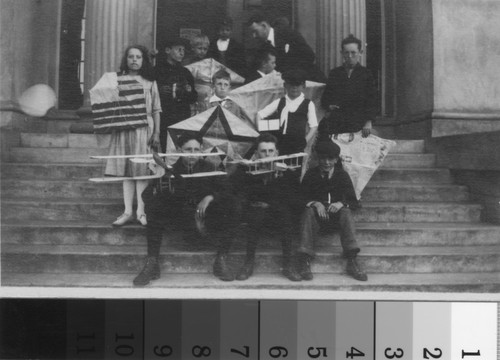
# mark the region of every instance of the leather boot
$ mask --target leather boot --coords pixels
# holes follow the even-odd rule
[[[283,265],[282,274],[291,281],[300,281],[302,280],[301,276],[297,273],[293,259],[293,257],[288,257],[288,259],[285,259]]]
[[[134,286],[144,286],[148,284],[151,280],[155,280],[160,278],[160,268],[157,257],[148,256],[146,258],[146,262],[142,270],[133,281]]]
[[[232,281],[234,280],[234,276],[231,272],[226,262],[226,254],[220,253],[218,253],[214,262],[213,267],[213,274],[218,278],[223,281]]]
[[[236,277],[236,280],[243,281],[248,279],[253,273],[254,263],[254,259],[247,259],[244,264],[242,268],[240,268]]]
[[[361,281],[367,281],[368,278],[367,275],[360,266],[357,262],[355,258],[348,258],[347,261],[346,271],[348,275],[352,276],[355,279]]]
[[[298,255],[298,272],[302,279],[303,280],[309,281],[313,279],[313,275],[311,271],[310,264],[311,258],[308,254],[302,253]]]

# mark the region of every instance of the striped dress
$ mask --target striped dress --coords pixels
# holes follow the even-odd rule
[[[151,150],[147,143],[153,134],[154,124],[152,115],[162,111],[160,101],[159,94],[156,82],[147,80],[139,75],[132,77],[143,85],[146,105],[148,126],[129,130],[123,130],[119,131],[115,130],[111,133],[110,148],[109,155],[130,155],[151,153]],[[136,164],[127,159],[108,159],[106,164],[105,175],[110,176],[127,176],[131,177],[149,175],[147,164]]]

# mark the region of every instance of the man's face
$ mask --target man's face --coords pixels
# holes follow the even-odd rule
[[[272,72],[275,69],[276,65],[276,57],[273,55],[269,54],[268,57],[267,61],[263,63],[260,69],[264,74],[268,74]]]
[[[176,62],[180,62],[183,60],[185,53],[185,49],[183,45],[173,45],[175,46],[165,48],[165,51],[167,55],[167,59]]]
[[[353,43],[348,43],[350,44],[345,44],[341,53],[343,57],[344,61],[344,62],[347,66],[352,67],[359,63],[361,57],[362,51],[359,50],[358,45],[359,44]]]
[[[223,26],[219,29],[218,34],[220,39],[223,40],[227,40],[230,38],[232,31],[231,27],[229,26]]]
[[[181,148],[181,152],[187,154],[196,154],[201,153],[201,145],[197,140],[193,139],[192,139],[183,144]],[[200,157],[182,157],[182,161],[185,166],[189,168],[193,167],[200,159]]]
[[[278,156],[278,151],[276,147],[276,144],[272,142],[262,142],[258,144],[257,151],[257,157],[260,159],[269,158]],[[271,163],[266,163],[261,165],[261,167],[265,169],[267,168],[271,168]]]
[[[294,99],[300,96],[303,91],[304,91],[305,87],[305,85],[303,84],[297,85],[293,85],[286,82],[284,84],[285,91],[289,98],[293,100]]]
[[[269,32],[269,26],[268,24],[264,22],[256,23],[255,22],[250,25],[250,29],[251,33],[254,38],[258,38],[263,40],[267,40]]]
[[[338,158],[333,158],[323,155],[319,156],[318,155],[318,159],[320,170],[323,171],[328,172],[332,170],[337,162],[338,160]]]
[[[226,79],[216,79],[214,85],[214,89],[215,95],[222,99],[224,99],[228,94],[231,88],[230,80]]]
[[[208,51],[208,45],[205,43],[201,43],[203,44],[199,44],[194,47],[193,48],[193,53],[196,58],[201,60],[205,58]]]

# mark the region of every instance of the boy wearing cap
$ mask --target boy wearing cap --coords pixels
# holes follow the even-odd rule
[[[165,49],[166,59],[156,67],[156,78],[159,90],[161,103],[165,110],[161,113],[160,134],[160,141],[163,152],[166,149],[167,127],[190,117],[191,113],[190,105],[194,103],[197,99],[197,93],[194,86],[194,79],[190,71],[182,66],[181,63],[185,55],[186,40],[179,38],[174,38],[167,42]]]
[[[216,60],[235,72],[241,76],[245,76],[246,70],[246,62],[244,56],[245,52],[243,46],[233,38],[231,38],[233,22],[231,18],[228,17],[223,19],[218,26],[218,38],[210,44],[208,53],[208,57]]]
[[[355,226],[352,211],[360,207],[349,175],[344,171],[339,157],[340,153],[340,147],[331,141],[319,141],[315,148],[318,158],[319,165],[308,170],[303,179],[301,187],[306,203],[306,207],[302,215],[300,223],[300,242],[297,250],[299,274],[303,280],[311,280],[313,276],[310,269],[310,261],[315,257],[314,246],[320,228],[327,229],[340,228],[340,238],[343,251],[343,257],[347,259],[346,273],[359,281],[367,281],[367,276],[357,262],[356,257],[360,250],[355,237]]]
[[[306,74],[300,70],[292,70],[283,74],[285,92],[285,96],[274,101],[257,113],[257,121],[264,119],[275,118],[280,118],[280,127],[276,134],[280,145],[280,151],[281,155],[286,155],[304,151],[308,153],[308,147],[315,135],[318,125],[315,107],[312,101],[305,98],[304,93],[305,88]]]

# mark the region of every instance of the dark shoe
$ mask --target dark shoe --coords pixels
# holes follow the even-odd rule
[[[309,255],[305,254],[301,254],[299,255],[298,264],[298,271],[299,275],[303,281],[304,280],[309,281],[313,279],[313,275],[311,271],[310,264],[311,257]]]
[[[292,265],[288,264],[289,265],[284,266],[282,272],[283,275],[291,281],[300,281],[302,280],[301,276],[297,273],[295,269]]]
[[[347,263],[346,270],[347,274],[351,276],[355,279],[361,281],[367,281],[368,278],[367,275],[361,268],[354,257],[350,259],[347,259]]]
[[[154,257],[146,257],[146,263],[141,271],[137,277],[133,281],[134,286],[144,286],[148,284],[151,280],[155,280],[160,278],[160,267],[158,263],[158,259]]]
[[[213,269],[213,274],[218,278],[223,281],[233,281],[234,277],[227,265],[226,260],[226,255],[224,254],[217,254],[217,256],[214,262]]]
[[[247,261],[243,266],[238,272],[237,277],[236,275],[236,280],[243,281],[248,279],[253,273],[254,262],[252,261]]]

